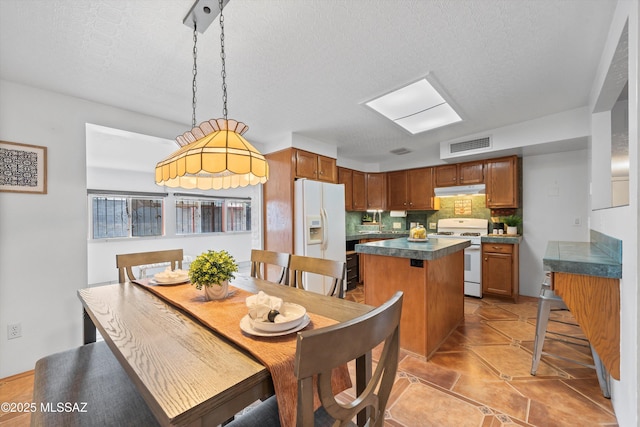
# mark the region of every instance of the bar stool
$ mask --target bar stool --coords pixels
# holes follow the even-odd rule
[[[547,272],[545,275],[545,280],[541,286],[541,290],[538,302],[535,337],[532,361],[531,375],[535,376],[542,355],[553,357],[576,363],[589,368],[595,369],[600,387],[604,397],[610,398],[609,381],[609,374],[603,364],[595,349],[590,344],[588,340],[584,338],[575,337],[560,333],[546,330],[549,321],[580,327],[578,324],[559,320],[550,319],[551,311],[569,311],[563,300],[551,288],[551,274]],[[575,345],[589,346],[593,358],[594,364],[586,364],[582,362],[559,355],[542,351],[543,349],[545,338],[549,340],[553,340]]]

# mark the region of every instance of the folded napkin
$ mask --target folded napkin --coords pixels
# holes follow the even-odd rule
[[[282,306],[283,300],[280,298],[268,295],[261,290],[258,294],[252,295],[246,298],[246,304],[249,309],[249,315],[253,320],[264,321],[268,321],[268,315],[271,310],[280,310]],[[274,319],[277,323],[279,315]]]
[[[161,272],[154,275],[154,278],[161,280],[169,280],[186,278],[188,275],[188,271],[184,270],[178,269],[172,271],[170,267],[167,267],[164,272]]]

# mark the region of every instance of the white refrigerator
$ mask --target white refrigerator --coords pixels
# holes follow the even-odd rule
[[[295,180],[295,234],[294,254],[346,262],[345,198],[344,184],[334,184],[305,179]],[[312,274],[306,274],[303,279],[307,289],[319,293],[325,294],[329,292],[332,279]],[[343,280],[344,287],[347,281]]]

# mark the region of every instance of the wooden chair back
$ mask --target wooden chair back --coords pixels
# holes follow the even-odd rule
[[[276,282],[282,284],[287,284],[288,280],[289,265],[291,254],[285,253],[256,249],[252,249],[251,254],[251,268],[250,273],[252,277],[263,279],[267,277],[267,270],[269,265],[280,267],[280,270],[277,274],[277,278]]]
[[[171,270],[180,269],[182,268],[183,255],[183,249],[173,249],[169,250],[123,254],[116,254],[116,265],[118,269],[119,281],[121,283],[125,282],[125,270],[128,281],[136,280],[136,278],[131,267],[150,264],[169,262],[171,266]]]
[[[289,267],[290,272],[289,285],[295,287],[302,289],[307,289],[303,279],[305,272],[334,278],[327,294],[328,295],[344,298],[344,292],[343,285],[346,266],[345,262],[305,256],[292,255]]]
[[[340,423],[335,425],[346,425],[358,415],[358,425],[380,426],[384,425],[384,412],[394,383],[398,365],[399,349],[399,332],[403,293],[398,291],[387,302],[368,313],[350,321],[323,328],[298,333],[295,367],[295,374],[298,380],[297,426],[309,427],[314,425],[314,416],[318,418],[318,413],[314,413],[314,376],[317,376],[317,389],[322,405],[321,410]],[[359,385],[356,398],[346,404],[339,403],[335,398],[331,385],[332,370],[356,359],[356,384]],[[373,374],[369,379],[367,373],[371,373],[371,350],[384,342],[381,355]]]

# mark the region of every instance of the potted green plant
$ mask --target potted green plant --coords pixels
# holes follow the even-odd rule
[[[205,296],[205,300],[221,299],[226,297],[228,292],[228,281],[235,277],[233,273],[238,271],[238,266],[233,257],[227,251],[223,250],[219,251],[209,250],[196,257],[191,264],[189,270],[189,278],[192,284],[199,290],[204,288]]]
[[[507,216],[503,220],[503,221],[507,226],[507,234],[518,234],[518,227],[522,222],[522,218],[519,216],[515,214]]]

